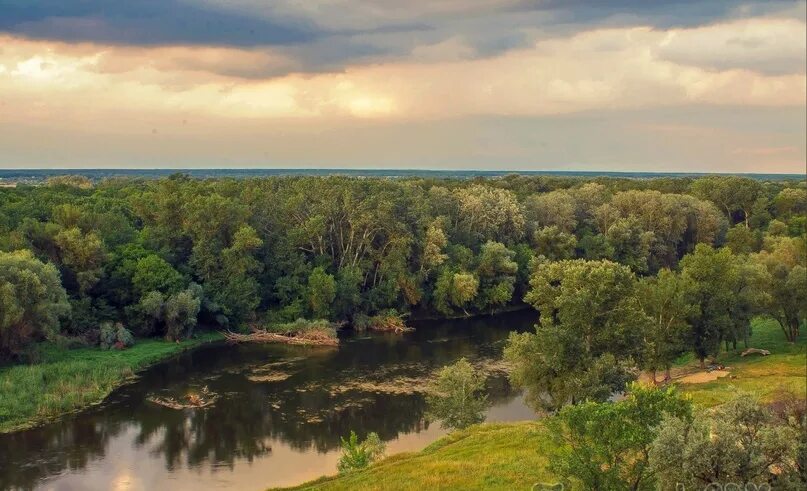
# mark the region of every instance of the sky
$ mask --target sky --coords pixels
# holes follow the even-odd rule
[[[381,168],[805,173],[807,139],[807,28],[807,1],[631,0],[0,0],[0,168],[141,168],[174,167]]]

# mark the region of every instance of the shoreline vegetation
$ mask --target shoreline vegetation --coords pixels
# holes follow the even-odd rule
[[[524,421],[511,423],[483,423],[450,433],[420,451],[394,454],[363,469],[347,474],[325,476],[293,487],[273,488],[269,490],[324,491],[391,489],[406,490],[435,489],[530,489],[537,483],[555,484],[559,479],[549,470],[548,456],[552,442],[543,421]],[[752,394],[761,404],[772,404],[783,394],[792,394],[801,399],[807,398],[807,375],[804,371],[807,361],[807,340],[801,339],[795,343],[788,343],[776,321],[759,318],[754,321],[754,335],[751,341],[752,347],[771,351],[769,356],[742,356],[743,348],[722,351],[713,361],[726,367],[730,375],[702,383],[686,383],[686,375],[701,372],[699,361],[690,356],[681,357],[675,364],[671,383],[690,398],[697,409],[704,411],[725,403],[742,393]],[[649,385],[649,376],[643,381]]]
[[[0,427],[0,433],[7,433],[29,429],[84,410],[104,402],[113,391],[135,380],[138,372],[181,353],[223,339],[218,332],[207,332],[181,342],[172,342],[156,339],[139,339],[135,345],[125,350],[103,350],[99,348],[64,349],[52,343],[43,344],[40,348],[40,360],[37,364],[0,367]]]

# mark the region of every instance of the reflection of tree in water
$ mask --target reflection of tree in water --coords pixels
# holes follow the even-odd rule
[[[0,488],[16,487],[31,488],[41,479],[69,469],[84,469],[91,460],[116,457],[104,454],[112,438],[127,438],[125,429],[131,428],[135,434],[133,442],[123,442],[162,457],[167,469],[198,466],[208,462],[232,468],[237,461],[252,461],[271,452],[272,441],[280,441],[298,451],[325,452],[339,449],[341,437],[353,430],[362,435],[374,430],[384,441],[429,427],[424,420],[426,405],[422,392],[389,389],[403,379],[424,381],[435,369],[466,355],[470,360],[500,356],[502,343],[510,328],[528,328],[534,319],[509,323],[506,319],[459,320],[401,336],[385,335],[343,344],[338,350],[308,353],[283,347],[250,346],[213,348],[191,353],[147,372],[137,384],[125,388],[105,407],[63,421],[21,433],[0,436]],[[186,387],[206,385],[220,396],[215,405],[202,409],[174,410],[143,401],[151,391],[172,387]],[[489,399],[494,403],[505,403],[514,397],[504,376],[495,376],[488,379]],[[284,380],[262,383],[247,379],[255,369],[269,365],[290,375]],[[356,381],[380,385],[376,387],[356,386]]]
[[[0,489],[20,488],[25,489],[33,488],[43,477],[69,470],[79,470],[85,468],[91,461],[104,457],[108,441],[118,435],[126,425],[119,422],[104,421],[101,425],[96,418],[75,418],[63,423],[51,425],[32,431],[0,435]]]

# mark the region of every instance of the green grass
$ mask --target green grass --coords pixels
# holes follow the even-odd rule
[[[548,442],[544,427],[537,421],[509,424],[484,424],[457,431],[439,440],[420,452],[397,454],[381,461],[367,469],[343,476],[324,477],[291,489],[302,490],[380,490],[384,489],[405,490],[435,490],[474,489],[498,490],[531,489],[535,483],[551,480],[551,476],[546,470],[545,448]]]
[[[721,404],[729,400],[741,392],[747,392],[755,395],[763,402],[770,402],[782,391],[790,391],[803,398],[807,397],[807,335],[803,334],[795,344],[787,342],[783,333],[777,322],[769,319],[756,319],[753,324],[753,334],[749,343],[750,347],[769,350],[772,354],[766,357],[756,354],[741,358],[740,354],[744,349],[744,345],[738,345],[738,352],[724,351],[718,356],[717,361],[730,368],[730,377],[724,377],[714,381],[700,384],[680,384],[680,388],[691,395],[695,404],[699,406],[709,407]],[[687,363],[696,364],[695,360]]]
[[[32,365],[19,365],[0,368],[0,433],[14,431],[38,425],[71,412],[102,402],[113,390],[132,378],[137,371],[180,352],[220,338],[220,333],[205,333],[194,339],[178,343],[152,339],[138,340],[133,347],[122,351],[112,350],[106,351],[98,348],[60,349],[52,344],[42,345],[42,362]]]
[[[548,441],[543,425],[537,421],[509,424],[481,424],[446,436],[420,452],[397,454],[381,461],[364,470],[344,476],[329,476],[289,489],[302,490],[366,490],[485,489],[530,490],[535,482],[551,483],[555,480],[546,468],[546,452]],[[788,343],[777,323],[770,320],[756,319],[753,325],[754,333],[749,346],[772,351],[768,357],[756,355],[741,358],[737,352],[722,352],[717,360],[730,368],[733,379],[727,377],[703,384],[679,384],[680,389],[691,395],[696,407],[709,407],[723,403],[742,391],[754,394],[764,402],[769,402],[783,389],[792,391],[803,397],[807,396],[807,334],[795,344]],[[698,365],[692,356],[681,359],[679,365]]]

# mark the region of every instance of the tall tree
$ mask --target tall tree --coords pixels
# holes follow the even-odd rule
[[[762,192],[762,184],[757,180],[745,177],[735,176],[709,176],[696,179],[692,185],[692,192],[697,196],[711,201],[724,210],[729,221],[733,223],[733,215],[737,212],[741,213],[744,224],[748,228],[753,207]]]
[[[765,312],[776,320],[780,325],[788,341],[795,342],[800,333],[800,325],[806,321],[805,314],[807,310],[807,270],[805,244],[803,238],[783,238],[769,239],[764,250],[754,256],[754,260],[765,268],[764,289],[767,294]]]
[[[656,372],[662,368],[665,372],[665,381],[670,380],[670,368],[674,360],[687,349],[687,337],[691,328],[688,321],[697,313],[698,306],[693,301],[693,286],[691,281],[668,269],[663,269],[654,277],[643,278],[639,281],[636,297],[643,311],[650,321],[643,333],[643,349],[642,359],[644,367],[651,371],[653,382],[656,383]]]
[[[700,243],[693,252],[684,257],[681,262],[681,272],[683,279],[692,285],[693,300],[698,308],[694,310],[689,320],[691,325],[690,342],[702,366],[706,357],[717,355],[721,342],[735,329],[731,315],[737,301],[734,296],[735,286],[738,281],[738,269],[737,260],[728,248],[716,249]]]
[[[528,391],[528,400],[536,407],[553,411],[566,404],[587,400],[605,400],[614,392],[623,389],[626,382],[633,377],[628,365],[629,359],[640,356],[641,334],[648,321],[635,298],[636,278],[628,267],[608,261],[567,260],[557,262],[535,261],[530,281],[530,289],[524,299],[540,313],[535,333],[511,334],[504,356],[514,365],[510,377],[516,385],[525,387]]]
[[[319,319],[326,319],[329,317],[331,304],[334,300],[336,295],[336,283],[334,277],[326,272],[323,267],[316,267],[312,272],[308,280],[308,301],[311,312],[314,318]]]
[[[65,290],[61,285],[58,270],[51,264],[46,264],[33,257],[30,251],[24,251],[0,252],[0,359],[17,356],[28,343],[41,336],[53,336],[59,332],[59,319],[69,314],[70,310]]]

